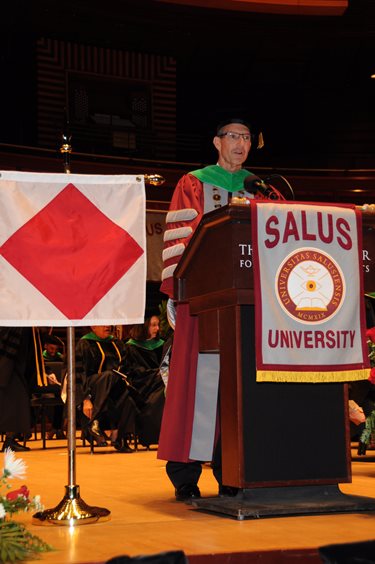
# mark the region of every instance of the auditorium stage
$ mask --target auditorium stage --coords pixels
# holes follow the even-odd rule
[[[94,456],[77,439],[76,471],[82,499],[89,505],[105,507],[111,511],[110,521],[69,528],[62,526],[31,524],[31,514],[22,515],[20,519],[33,532],[55,547],[55,552],[41,554],[40,561],[53,564],[102,563],[112,557],[122,555],[136,556],[174,550],[183,550],[192,564],[251,564],[257,562],[264,564],[297,562],[318,563],[317,547],[333,543],[356,542],[375,538],[375,513],[339,514],[269,518],[239,521],[231,518],[202,512],[186,504],[175,502],[172,488],[165,474],[165,463],[156,459],[156,450],[141,450],[132,454],[119,454],[111,447],[96,449]],[[47,450],[41,450],[41,442],[32,440],[28,443],[32,451],[16,455],[24,459],[28,467],[25,482],[33,495],[40,494],[46,508],[53,508],[63,499],[68,476],[68,457],[65,441],[49,440]],[[342,492],[375,498],[375,451],[369,451],[365,457],[358,458],[353,448],[353,483],[341,485]],[[204,467],[200,485],[203,496],[215,496],[218,490],[209,467]],[[13,485],[18,488],[22,483],[16,480]]]

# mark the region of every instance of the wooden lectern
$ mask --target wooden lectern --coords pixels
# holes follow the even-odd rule
[[[341,511],[375,510],[375,500],[343,495],[338,488],[338,483],[351,481],[350,447],[347,386],[343,384],[256,383],[254,304],[251,244],[251,223],[249,206],[229,205],[204,216],[182,258],[175,272],[176,294],[178,301],[188,301],[191,314],[198,316],[200,352],[218,352],[220,356],[220,413],[224,484],[241,488],[241,492],[234,498],[210,498],[198,500],[193,504],[201,509],[228,514],[239,518],[301,513]]]

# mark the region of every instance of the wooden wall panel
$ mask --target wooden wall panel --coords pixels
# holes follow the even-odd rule
[[[149,123],[142,125],[140,117],[138,123],[134,123],[136,132],[138,146],[146,148],[141,155],[135,151],[132,155],[150,158],[170,159],[175,157],[176,135],[176,61],[172,56],[129,52],[120,49],[75,43],[67,41],[47,38],[40,38],[37,43],[37,111],[38,145],[54,149],[59,142],[61,133],[64,126],[66,109],[69,104],[69,79],[75,75],[92,82],[96,80],[101,88],[108,82],[108,88],[119,89],[128,85],[149,92],[149,101],[140,97],[137,103],[138,117],[142,115],[142,105],[148,104]],[[113,127],[106,128],[99,123],[96,128],[92,123],[92,115],[89,120],[82,119],[81,130],[77,122],[77,136],[82,135],[85,128],[91,136],[98,136],[98,144],[101,133],[109,142],[108,150],[111,149],[110,141],[113,135]],[[85,97],[84,92],[80,104],[83,116],[85,110]],[[106,103],[103,99],[103,115],[111,114],[111,109],[106,109]],[[92,152],[93,147],[87,146],[87,152]],[[108,98],[117,94],[108,92]],[[103,98],[107,95],[104,88]],[[132,152],[124,151],[128,156]]]

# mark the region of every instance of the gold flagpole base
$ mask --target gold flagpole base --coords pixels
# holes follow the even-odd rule
[[[74,526],[94,523],[102,521],[108,521],[110,518],[110,511],[104,508],[93,506],[88,506],[80,497],[78,485],[70,486],[65,486],[66,493],[64,497],[56,507],[51,509],[47,509],[39,512],[33,515],[32,520],[33,524],[44,525],[53,525]]]

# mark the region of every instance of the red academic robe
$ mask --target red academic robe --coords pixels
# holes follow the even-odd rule
[[[163,417],[159,441],[158,459],[185,462],[193,460],[191,454],[193,427],[196,434],[204,434],[206,426],[203,422],[202,430],[195,419],[198,393],[197,386],[198,347],[198,318],[190,315],[188,303],[178,304],[172,356]],[[167,220],[164,251],[163,252],[164,267],[161,291],[173,298],[173,272],[178,263],[185,248],[189,242],[204,213],[222,205],[226,205],[228,200],[228,192],[220,188],[221,200],[219,205],[215,187],[205,185],[193,175],[187,174],[180,179],[174,192]],[[212,397],[203,398],[207,406],[214,404],[214,410],[211,409],[207,416],[214,420],[210,422],[211,432],[205,447],[205,455],[198,460],[211,460],[214,438],[212,429],[217,428],[216,415],[217,395],[213,389]],[[210,197],[215,198],[211,204],[207,201]]]

